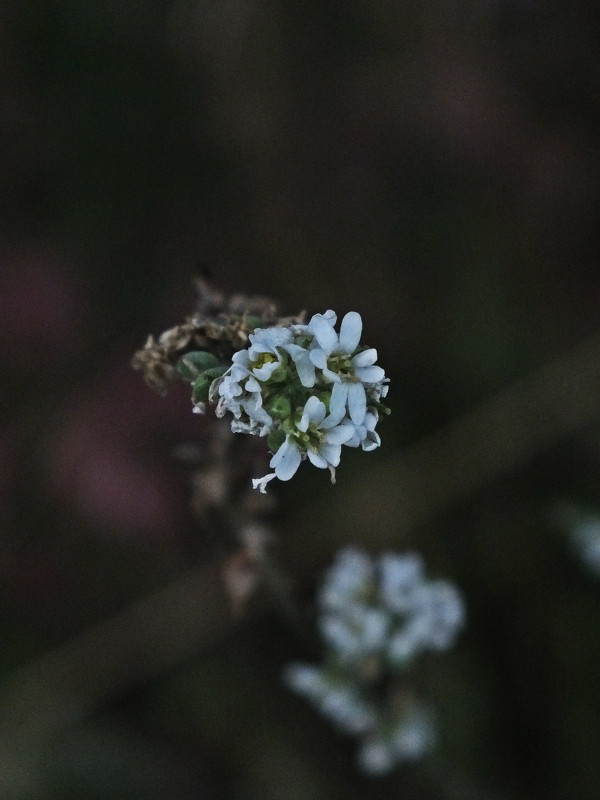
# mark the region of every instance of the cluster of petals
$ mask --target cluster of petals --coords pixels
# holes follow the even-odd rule
[[[339,333],[335,331],[336,314],[330,309],[323,314],[315,314],[308,323],[257,329],[249,337],[250,347],[234,354],[231,367],[217,383],[213,395],[217,416],[223,416],[228,411],[233,414],[232,431],[264,435],[282,428],[286,437],[270,461],[271,473],[252,482],[263,493],[267,483],[274,478],[286,481],[294,475],[302,460],[308,459],[317,468],[329,468],[333,477],[340,460],[341,446],[360,447],[367,452],[380,446],[380,438],[375,429],[379,418],[377,406],[387,392],[387,380],[383,369],[376,365],[377,353],[376,349],[361,349],[362,320],[357,312],[347,312],[341,323]],[[287,392],[295,401],[288,420],[275,419],[265,403],[279,391]]]
[[[384,775],[403,762],[414,761],[424,756],[431,748],[435,741],[436,731],[432,714],[416,700],[405,701],[405,707],[402,714],[390,719],[389,709],[365,695],[361,686],[350,679],[325,667],[294,662],[285,669],[283,678],[286,685],[307,700],[342,733],[357,736],[359,740],[357,759],[361,771],[372,776]]]
[[[327,574],[319,600],[321,610],[320,627],[324,639],[340,663],[358,666],[375,655],[387,664],[399,668],[426,651],[441,651],[450,647],[465,621],[464,603],[456,587],[446,580],[426,580],[422,560],[415,554],[410,553],[403,555],[384,553],[375,563],[364,553],[354,548],[347,548],[339,553],[336,561]]]
[[[309,444],[304,451],[299,446],[294,433],[290,433],[270,461],[270,467],[275,471],[259,479],[253,479],[253,486],[263,492],[267,483],[275,477],[283,481],[289,480],[296,472],[301,462],[303,453],[306,452],[307,459],[315,466],[322,469],[328,468],[334,469],[339,465],[341,454],[341,446],[357,435],[354,426],[346,422],[340,422],[331,415],[326,415],[326,405],[315,396],[311,396],[307,401],[300,420],[295,427],[298,434],[307,433],[310,425],[313,443]]]
[[[340,730],[359,737],[358,763],[366,774],[384,774],[400,763],[420,758],[431,748],[435,739],[435,727],[432,715],[416,698],[410,698],[399,708],[390,707],[388,694],[378,691],[377,686],[385,686],[391,676],[403,674],[418,656],[427,651],[442,651],[451,646],[465,620],[464,603],[455,585],[447,581],[427,579],[421,558],[416,554],[385,553],[376,558],[355,547],[348,547],[341,550],[326,574],[318,596],[318,620],[325,651],[322,665],[295,663],[287,667],[284,678],[289,687],[305,698]]]
[[[362,332],[362,320],[358,312],[350,312],[345,315],[342,321],[338,335],[335,330],[336,316],[332,310],[323,315],[317,314],[313,316],[308,326],[308,331],[314,336],[311,347],[307,352],[312,369],[306,370],[306,383],[298,371],[304,386],[313,386],[315,379],[315,368],[320,370],[324,379],[333,385],[330,406],[331,415],[342,417],[347,410],[350,418],[355,425],[362,425],[367,411],[367,403],[366,386],[381,384],[385,378],[384,370],[375,364],[378,352],[373,348],[355,353],[359,346]],[[330,366],[330,362],[334,356],[347,356],[351,366],[348,371],[334,371]]]

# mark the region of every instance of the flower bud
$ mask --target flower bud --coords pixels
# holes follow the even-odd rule
[[[254,330],[264,325],[263,319],[259,316],[255,315],[247,315],[245,318],[245,322],[248,328]]]
[[[267,404],[267,410],[271,417],[281,420],[291,417],[291,405],[289,399],[282,395],[276,395],[271,397]]]
[[[182,377],[187,380],[193,380],[206,370],[216,366],[219,362],[216,356],[209,352],[205,351],[193,351],[186,354],[180,358],[177,364],[177,369]]]
[[[209,389],[213,381],[213,379],[203,374],[197,377],[193,383],[192,396],[193,404],[204,403],[208,402]]]
[[[283,364],[279,364],[274,370],[271,374],[269,378],[269,383],[280,383],[286,381],[288,376],[288,372],[287,368]]]

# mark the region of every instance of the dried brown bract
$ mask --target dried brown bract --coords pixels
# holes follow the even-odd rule
[[[188,352],[201,350],[211,353],[221,361],[229,361],[234,353],[247,346],[249,334],[256,328],[303,321],[304,313],[291,317],[279,318],[277,305],[268,298],[260,296],[247,296],[239,294],[228,296],[210,286],[206,280],[199,278],[196,282],[198,297],[195,311],[184,322],[165,331],[157,339],[150,335],[143,348],[137,351],[132,360],[133,368],[142,372],[145,380],[150,387],[163,394],[182,378],[176,366],[180,358]]]

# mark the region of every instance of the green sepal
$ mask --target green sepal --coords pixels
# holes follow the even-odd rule
[[[276,395],[270,398],[266,406],[267,413],[275,419],[283,420],[289,418],[291,415],[291,405],[289,399],[281,395]]]
[[[380,414],[385,415],[391,415],[391,408],[383,404],[378,401],[369,403],[369,405],[372,405]]]
[[[245,322],[248,327],[254,330],[260,327],[264,324],[263,319],[259,316],[254,315],[250,315],[245,317]]]
[[[296,386],[288,384],[286,387],[284,387],[293,408],[299,408],[303,409],[306,402],[311,392],[299,384]]]
[[[192,401],[195,403],[204,403],[208,402],[208,397],[210,385],[212,384],[213,379],[203,374],[197,377],[193,383],[192,396]]]
[[[294,338],[294,342],[305,349],[308,349],[309,345],[310,345],[314,338],[312,334],[299,334]]]
[[[286,438],[285,431],[281,428],[275,430],[270,432],[267,438],[267,443],[269,448],[272,452],[276,452],[281,446],[284,442]]]
[[[277,383],[281,383],[286,381],[288,377],[288,371],[286,366],[279,364],[271,374],[268,380],[268,384]]]
[[[180,374],[184,379],[192,381],[196,378],[203,372],[219,364],[218,358],[211,353],[206,351],[191,351],[180,358],[176,366]]]

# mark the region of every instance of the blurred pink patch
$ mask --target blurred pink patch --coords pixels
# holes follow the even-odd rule
[[[189,396],[174,391],[168,398],[159,398],[148,389],[138,375],[130,372],[124,356],[124,367],[106,378],[96,389],[73,397],[63,411],[56,432],[51,438],[47,452],[47,474],[51,489],[65,504],[72,504],[90,524],[113,534],[158,539],[177,537],[188,513],[189,498],[179,465],[170,458],[172,446],[200,434],[202,423],[192,414]]]
[[[2,333],[0,344],[0,356],[4,354],[20,358],[44,352],[45,357],[54,358],[64,353],[72,354],[82,329],[83,312],[82,307],[82,292],[79,283],[49,256],[40,253],[26,254],[0,255],[0,322]]]

